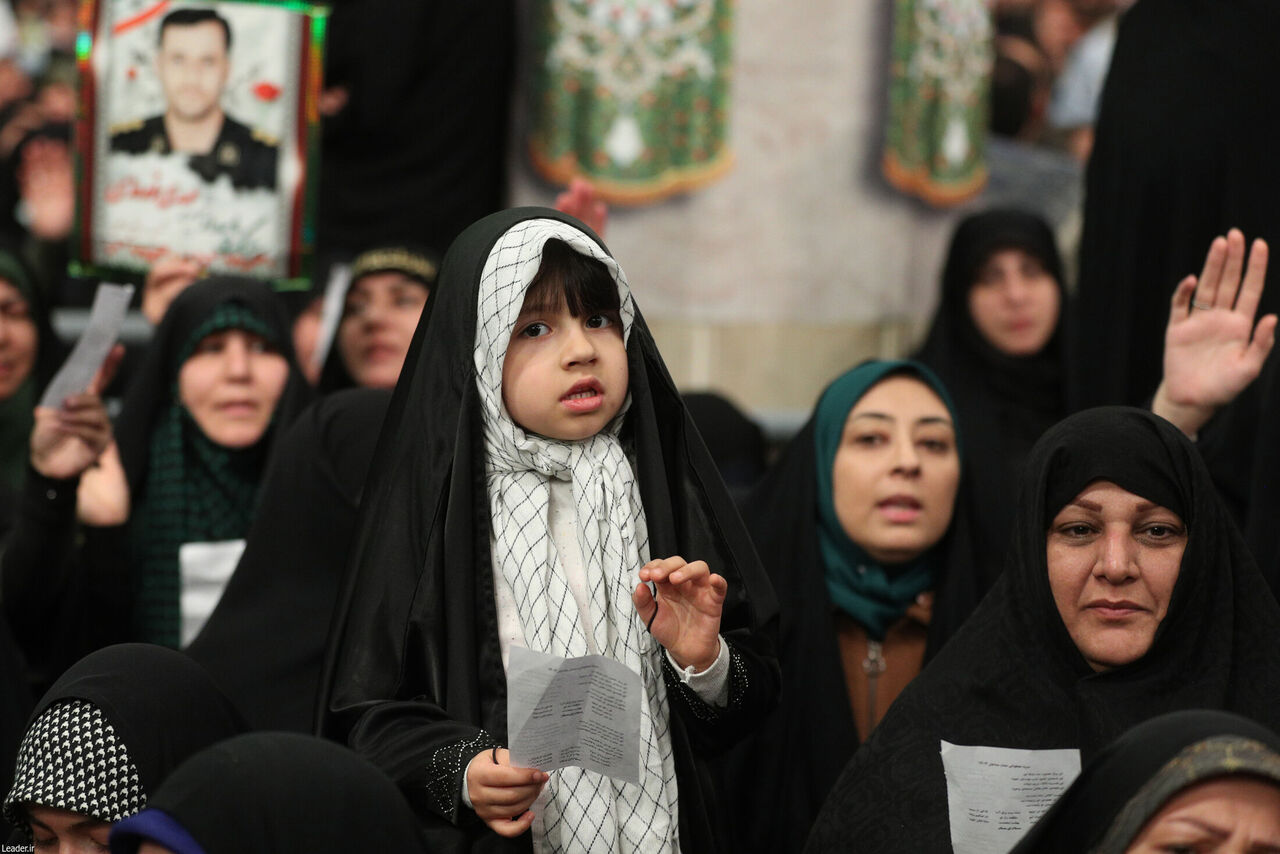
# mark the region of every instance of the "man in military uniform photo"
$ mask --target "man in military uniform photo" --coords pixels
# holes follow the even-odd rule
[[[165,96],[166,106],[164,114],[111,127],[110,151],[128,154],[187,154],[190,168],[210,184],[226,174],[236,189],[275,188],[277,179],[278,145],[276,139],[238,122],[224,112],[220,101],[230,73],[231,30],[228,22],[213,9],[184,8],[169,12],[161,21],[155,67]]]

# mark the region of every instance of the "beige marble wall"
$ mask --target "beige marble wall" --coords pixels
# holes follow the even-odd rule
[[[750,409],[763,413],[806,412],[823,384],[842,369],[870,355],[896,355],[906,347],[906,329],[919,325],[933,308],[941,252],[957,213],[935,211],[891,192],[875,177],[889,9],[887,0],[740,0],[737,7],[732,139],[738,161],[731,174],[700,192],[647,208],[614,211],[606,240],[626,271],[675,377],[686,388],[719,388]],[[517,153],[515,204],[549,204],[555,192],[532,178]]]

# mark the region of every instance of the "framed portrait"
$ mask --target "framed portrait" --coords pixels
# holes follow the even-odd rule
[[[322,7],[291,0],[85,0],[77,49],[81,88],[75,142],[78,169],[76,230],[72,258],[79,272],[113,276],[142,273],[166,253],[191,257],[209,270],[283,281],[300,279],[308,273],[318,172],[318,103],[326,13]]]

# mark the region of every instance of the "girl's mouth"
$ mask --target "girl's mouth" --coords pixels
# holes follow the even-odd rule
[[[604,394],[599,382],[594,379],[588,379],[576,383],[560,400],[563,405],[571,411],[577,413],[585,413],[592,412],[599,408],[604,402]]]

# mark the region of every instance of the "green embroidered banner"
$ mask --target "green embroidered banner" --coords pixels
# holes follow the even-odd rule
[[[954,205],[975,196],[985,185],[987,174],[984,155],[992,56],[992,24],[984,0],[895,0],[892,56],[889,79],[889,107],[882,167],[887,180],[900,190],[936,205]]]
[[[535,168],[550,181],[565,183],[576,174],[588,177],[603,198],[615,204],[643,204],[698,187],[722,175],[733,163],[727,140],[732,0],[540,0],[535,4],[530,151]]]

